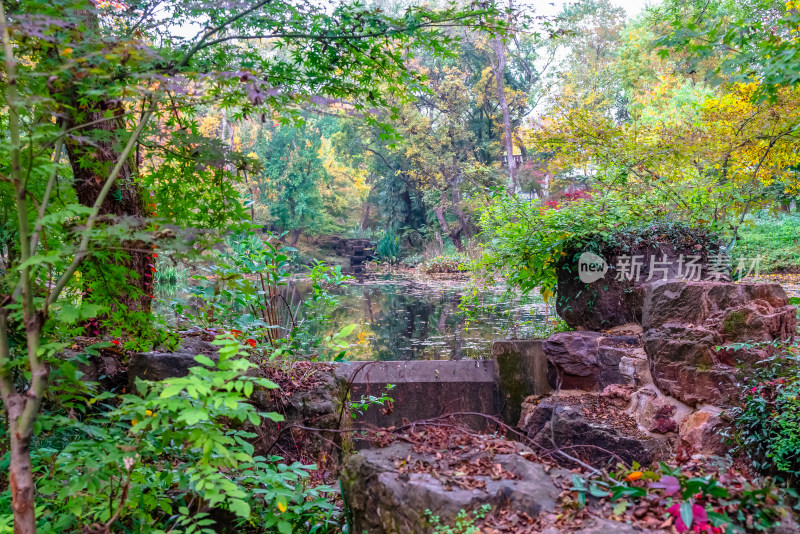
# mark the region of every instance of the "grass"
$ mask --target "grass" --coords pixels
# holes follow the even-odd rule
[[[800,213],[786,214],[782,213],[777,215],[758,215],[745,222],[740,229],[740,238],[732,252],[733,258],[754,258],[760,256],[760,269],[761,273],[778,272],[800,272]]]

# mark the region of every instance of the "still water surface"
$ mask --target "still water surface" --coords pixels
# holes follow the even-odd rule
[[[459,310],[460,297],[470,290],[465,276],[434,277],[412,273],[374,274],[351,281],[347,286],[333,290],[338,302],[332,311],[326,334],[335,333],[351,323],[357,326],[347,339],[349,343],[348,358],[353,360],[480,359],[491,357],[491,345],[494,340],[512,337],[530,337],[551,319],[552,307],[548,308],[537,292],[521,298],[501,299],[503,287],[495,287],[481,293],[484,303],[498,304],[494,310],[481,312],[469,320]],[[179,300],[188,302],[189,291],[173,288],[160,296],[168,316],[171,306],[167,302]],[[299,295],[306,296],[310,286],[304,279],[292,284]]]
[[[459,309],[460,297],[469,289],[466,278],[435,279],[426,276],[410,274],[391,274],[387,275],[374,275],[354,282],[336,292],[339,304],[332,314],[331,332],[354,322],[357,326],[350,340],[349,358],[359,360],[473,359],[490,358],[492,341],[510,336],[530,336],[537,325],[543,325],[548,319],[548,309],[538,293],[507,303],[501,303],[494,311],[484,312],[468,322]],[[498,304],[503,289],[498,287],[483,294],[484,301]],[[511,329],[506,317],[510,314],[514,318]]]

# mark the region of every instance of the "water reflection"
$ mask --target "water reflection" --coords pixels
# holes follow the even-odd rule
[[[334,334],[349,324],[357,324],[349,339],[347,358],[355,360],[480,359],[491,357],[491,345],[494,340],[510,337],[532,337],[533,333],[550,319],[549,310],[538,293],[499,304],[496,310],[480,314],[470,322],[459,312],[460,297],[468,290],[468,281],[463,276],[437,279],[417,274],[384,274],[365,277],[335,290],[337,304],[330,312],[330,319],[317,334],[324,335]],[[172,287],[160,292],[160,301],[155,307],[172,322],[180,324],[183,320],[174,313],[175,303],[182,302],[192,308],[191,299],[186,288],[176,289]],[[297,279],[281,290],[294,315],[301,311],[300,304],[311,289],[306,279]],[[485,302],[498,303],[503,289],[498,287],[481,294]],[[514,317],[514,328],[509,329],[507,319],[508,314]],[[278,322],[285,323],[285,317]]]
[[[338,297],[340,305],[332,317],[332,328],[339,328],[352,323],[359,324],[349,352],[352,359],[369,360],[392,360],[490,358],[492,340],[505,337],[509,333],[503,329],[504,320],[501,312],[510,309],[514,314],[518,323],[527,323],[522,329],[547,321],[547,311],[543,301],[536,295],[510,305],[502,305],[496,313],[485,313],[469,324],[459,311],[460,298],[466,289],[466,281],[462,279],[436,280],[407,275],[383,275],[359,281],[340,291]],[[499,289],[495,292],[487,293],[487,300],[497,302],[500,293]]]

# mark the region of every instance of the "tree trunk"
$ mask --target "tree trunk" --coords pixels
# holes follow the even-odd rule
[[[366,230],[369,224],[370,212],[370,205],[367,201],[362,208],[362,214],[361,218],[360,225],[362,232]]]
[[[444,245],[441,233],[438,229],[434,228],[434,237],[439,247],[439,251],[442,252],[444,249]]]
[[[302,232],[302,229],[294,229],[290,231],[291,237],[291,247],[295,247],[297,243]]]
[[[458,229],[452,230],[446,220],[443,208],[439,207],[433,208],[433,210],[441,227],[451,240],[459,252],[464,252],[465,250],[461,238],[461,234],[462,230],[460,225]]]
[[[91,110],[80,112],[76,99],[74,107],[63,109],[67,115],[66,128],[76,128],[79,136],[89,135],[91,131],[102,130],[112,133],[94,140],[92,144],[83,143],[72,137],[66,137],[65,144],[73,172],[75,194],[82,205],[92,207],[97,199],[111,170],[119,158],[122,143],[115,131],[126,128],[123,116],[124,111],[119,104],[100,102]],[[114,191],[109,194],[100,208],[100,217],[132,219],[143,226],[147,215],[143,191],[134,181],[134,157],[130,157],[124,164],[115,183]],[[135,241],[122,242],[128,256],[121,264],[131,272],[127,282],[138,291],[138,295],[123,292],[118,295],[118,301],[130,311],[150,313],[152,285],[149,247],[143,243]],[[114,119],[102,120],[108,110],[115,114]],[[80,126],[99,121],[84,128]]]
[[[453,208],[455,212],[461,228],[461,231],[468,240],[472,237],[469,227],[469,221],[468,217],[459,206],[460,206],[461,200],[460,190],[454,185],[452,187],[452,192]]]
[[[506,60],[506,54],[505,45],[502,38],[498,37],[492,40],[492,46],[495,57],[491,62],[493,69],[496,82],[496,87],[499,104],[503,115],[504,141],[508,163],[508,169],[510,181],[510,188],[509,193],[513,195],[518,189],[516,170],[516,165],[513,155],[513,130],[511,124],[510,115],[507,101],[505,96],[503,79],[504,75]],[[511,15],[511,11],[513,7],[512,0],[509,0],[509,22]]]
[[[18,421],[21,416],[26,403],[24,397],[19,394],[15,394],[5,400],[7,405],[10,435],[10,453],[9,476],[10,488],[12,499],[12,508],[14,516],[14,534],[35,534],[36,530],[35,505],[34,495],[35,489],[32,472],[30,453],[31,431],[19,428]]]
[[[34,534],[36,530],[34,487],[29,447],[30,443],[30,436],[26,439],[21,438],[15,424],[11,424],[11,459],[9,467],[10,475],[10,488],[12,496],[12,508],[14,515],[14,534]]]
[[[80,203],[89,207],[93,206],[111,170],[118,160],[126,139],[119,136],[119,130],[126,131],[125,110],[120,102],[108,99],[96,100],[78,92],[77,88],[71,87],[64,90],[61,96],[65,105],[60,106],[65,128],[73,130],[73,135],[65,137],[65,145],[73,172],[75,193]],[[135,221],[143,225],[148,212],[143,191],[134,181],[137,157],[133,153],[124,163],[113,188],[101,206],[99,211],[100,219],[123,218]],[[128,256],[121,264],[131,272],[127,282],[137,290],[138,295],[121,292],[116,299],[130,311],[150,312],[152,287],[149,246],[140,242],[130,241],[121,243]],[[95,11],[78,11],[87,27],[93,29],[98,28],[100,24]],[[92,142],[82,142],[80,137],[90,137]],[[102,133],[93,137],[92,132]]]

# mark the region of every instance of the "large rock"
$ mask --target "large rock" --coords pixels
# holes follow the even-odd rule
[[[768,342],[793,338],[797,326],[795,308],[789,304],[786,294],[778,284],[739,284],[705,281],[697,282],[668,281],[651,284],[647,290],[643,314],[644,346],[649,359],[652,378],[661,391],[693,406],[706,403],[716,405],[730,404],[738,398],[737,366],[752,364],[768,357],[773,353],[768,343],[746,348],[716,350],[716,347],[732,343]]]
[[[705,279],[709,274],[709,253],[717,253],[719,246],[709,242],[699,244],[688,235],[681,240],[674,242],[657,242],[652,239],[643,239],[621,250],[610,247],[603,248],[597,257],[605,261],[607,270],[601,278],[586,284],[580,278],[582,248],[569,249],[557,267],[557,290],[556,311],[572,328],[596,331],[630,323],[641,323],[646,286],[653,281],[688,278]],[[691,269],[686,266],[689,257],[696,258]],[[725,274],[725,279],[731,279]]]
[[[343,432],[352,426],[348,392],[350,375],[348,367],[322,362],[296,362],[289,373],[279,368],[267,373],[266,377],[279,384],[280,389],[267,390],[256,388],[251,398],[252,404],[261,412],[277,412],[284,416],[284,422],[277,425],[265,422],[258,428],[251,429],[259,435],[254,444],[256,454],[267,456],[278,454],[288,460],[317,464],[323,481],[331,480],[345,455],[353,448],[350,434]]]
[[[519,425],[520,429],[536,443],[545,449],[554,450],[559,449],[596,467],[602,467],[609,463],[616,463],[619,459],[630,465],[635,462],[645,466],[666,456],[672,451],[672,438],[643,434],[632,417],[614,405],[613,401],[591,394],[578,395],[555,395],[541,399],[532,398],[523,405],[523,413]],[[564,461],[563,457],[555,456],[555,460]]]
[[[131,357],[128,368],[129,387],[133,390],[136,378],[153,381],[159,381],[171,378],[187,376],[190,368],[199,365],[195,359],[197,355],[207,355],[213,360],[218,360],[218,347],[197,337],[187,337],[182,339],[181,346],[174,352],[160,351],[148,352],[135,354]]]
[[[426,519],[425,510],[439,516],[441,524],[453,524],[459,512],[474,510],[485,504],[510,507],[534,517],[541,512],[554,510],[560,491],[542,465],[531,462],[518,454],[498,454],[490,460],[514,475],[513,479],[477,475],[470,477],[477,487],[473,489],[445,485],[441,478],[427,472],[415,472],[408,468],[413,465],[437,465],[437,457],[433,454],[416,453],[410,444],[397,442],[385,448],[363,451],[350,458],[340,479],[344,499],[351,515],[352,532],[375,534],[415,534],[432,530]]]
[[[122,357],[117,354],[110,354],[106,352],[102,352],[98,355],[90,355],[86,358],[85,363],[78,363],[78,370],[82,373],[81,380],[88,382],[94,382],[98,383],[101,391],[123,391],[128,384],[128,376],[126,367],[121,363]],[[64,354],[68,358],[77,354],[72,351]]]
[[[543,349],[551,366],[552,371],[548,377],[553,387],[559,386],[563,389],[578,389],[588,391],[600,391],[610,384],[631,384],[635,382],[636,366],[635,362],[644,362],[646,357],[641,345],[639,337],[635,335],[608,335],[595,332],[578,331],[557,333],[544,342]]]

